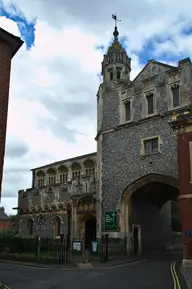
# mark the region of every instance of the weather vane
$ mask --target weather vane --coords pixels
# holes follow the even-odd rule
[[[117,27],[117,22],[119,21],[120,22],[122,21],[118,19],[117,14],[116,12],[116,14],[112,14],[112,19],[116,20],[115,21],[115,27]]]

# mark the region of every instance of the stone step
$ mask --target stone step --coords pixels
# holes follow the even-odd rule
[[[93,268],[92,264],[90,263],[77,263],[77,266],[82,269],[89,269]]]

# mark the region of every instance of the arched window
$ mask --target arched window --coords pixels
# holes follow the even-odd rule
[[[117,71],[117,79],[120,79],[121,77],[121,72],[119,71]]]
[[[66,184],[68,180],[68,168],[66,166],[62,165],[57,169],[59,170],[60,182],[61,183]]]
[[[45,184],[45,175],[44,171],[40,171],[42,170],[38,171],[36,175],[37,177],[37,186],[39,187],[43,187]]]
[[[58,216],[56,216],[53,221],[53,233],[54,237],[59,237],[61,234],[61,218]]]
[[[51,185],[55,183],[56,183],[56,170],[52,168],[50,168],[47,170],[48,178],[48,184]]]
[[[84,166],[86,174],[87,175],[94,175],[95,173],[95,164],[93,160],[89,159],[88,159],[84,161]]]
[[[71,165],[72,173],[72,177],[73,179],[80,178],[81,172],[81,165],[78,163],[74,163]]]
[[[113,72],[111,70],[110,75],[110,80],[114,79],[113,78]]]
[[[33,235],[34,227],[34,223],[33,219],[29,218],[28,221],[28,225],[27,223],[28,229],[28,235],[31,236]]]

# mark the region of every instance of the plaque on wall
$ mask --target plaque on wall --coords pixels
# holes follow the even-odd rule
[[[43,215],[39,215],[36,219],[37,224],[39,225],[43,225],[45,222],[45,217]]]

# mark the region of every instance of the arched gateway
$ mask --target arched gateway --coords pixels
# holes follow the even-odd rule
[[[79,219],[78,226],[78,234],[83,240],[84,238],[84,245],[85,249],[90,249],[91,247],[91,242],[95,240],[96,240],[96,218],[94,215],[90,214],[85,214]]]
[[[129,240],[128,244],[129,244],[128,248],[129,252],[136,254],[153,250],[158,250],[163,248],[165,244],[171,242],[173,231],[180,231],[179,224],[180,226],[180,220],[177,198],[179,193],[178,186],[178,180],[168,176],[154,173],[143,176],[128,186],[123,192],[121,200],[120,226],[121,232],[125,232]],[[172,211],[173,203],[176,208],[173,219]],[[176,228],[175,223],[178,224]],[[176,222],[174,222],[175,218]]]

